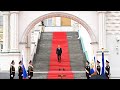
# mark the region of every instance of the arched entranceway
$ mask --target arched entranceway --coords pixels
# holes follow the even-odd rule
[[[24,47],[24,51],[27,52],[26,57],[26,58],[29,62],[30,59],[33,60],[34,51],[33,54],[28,53],[31,52],[31,50],[30,52],[31,47],[27,47],[28,39],[27,41],[28,37],[28,36],[30,32],[34,27],[35,25],[44,20],[49,18],[56,17],[63,17],[71,19],[77,22],[83,26],[88,33],[91,39],[91,43],[94,48],[95,46],[95,50],[94,51],[98,50],[96,49],[97,45],[96,47],[97,43],[96,37],[90,26],[84,21],[78,17],[77,17],[74,15],[62,12],[51,12],[53,13],[49,13],[41,16],[32,21],[27,27],[24,32],[21,39],[20,43],[22,43],[21,46],[22,44],[21,48],[23,49]],[[36,48],[36,43],[35,46]]]
[[[26,57],[28,61],[31,60],[33,60],[34,52],[34,51],[33,49],[33,54],[30,55],[28,52],[30,52],[31,49],[29,48],[31,47],[27,48],[25,47],[26,42],[28,37],[28,35],[35,25],[44,20],[49,18],[56,17],[63,17],[71,19],[77,22],[83,26],[85,28],[89,35],[91,39],[91,43],[94,43],[92,44],[97,43],[96,37],[95,37],[94,33],[89,25],[84,21],[78,17],[77,17],[74,15],[66,13],[60,12],[51,12],[53,13],[49,13],[41,16],[32,21],[27,27],[24,32],[22,38],[21,42],[24,44],[22,44],[24,47],[22,49],[24,48],[25,52],[27,52]],[[37,45],[36,43],[35,45]]]
[[[74,15],[66,13],[60,12],[51,12],[53,13],[49,13],[44,15],[37,18],[29,24],[27,28],[25,30],[22,37],[21,41],[23,44],[26,40],[27,35],[35,25],[41,21],[43,21],[45,19],[55,17],[64,17],[69,18],[79,23],[80,24],[86,29],[90,36],[92,42],[90,43],[97,43],[96,37],[95,36],[91,28],[86,22],[79,18]]]

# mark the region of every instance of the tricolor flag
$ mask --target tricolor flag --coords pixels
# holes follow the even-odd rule
[[[25,60],[24,53],[22,49],[22,63],[23,75],[23,79],[26,79],[27,77],[27,72],[24,65],[25,63],[24,64]]]
[[[92,74],[96,72],[96,61],[94,51],[93,49],[93,59],[95,60],[92,60],[91,65],[90,73]]]
[[[95,64],[95,59],[91,61],[91,65],[90,74],[93,74],[96,70],[96,64],[95,66],[96,62]]]

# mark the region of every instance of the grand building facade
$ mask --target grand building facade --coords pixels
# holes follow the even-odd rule
[[[105,55],[104,60],[108,60],[110,62],[111,70],[111,78],[120,78],[120,64],[119,66],[120,60],[119,61],[120,56],[119,53],[120,53],[119,49],[120,43],[120,16],[120,12],[118,11],[1,11],[0,14],[0,64],[0,68],[1,72],[4,71],[8,71],[9,69],[10,62],[15,59],[15,65],[16,69],[18,67],[18,63],[21,59],[21,52],[24,51],[25,57],[25,67],[29,66],[28,65],[29,60],[33,60],[34,55],[36,52],[36,48],[39,36],[41,32],[49,32],[62,31],[71,32],[73,31],[78,32],[78,30],[82,27],[86,30],[88,34],[90,39],[90,43],[89,43],[94,50],[94,54],[97,60],[101,61],[102,59],[102,48],[104,48],[104,53]],[[41,26],[43,21],[45,27]],[[90,53],[89,52],[88,57],[90,57]]]

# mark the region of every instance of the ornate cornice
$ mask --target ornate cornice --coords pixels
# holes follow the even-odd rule
[[[7,15],[11,13],[8,11],[2,11],[2,15]]]
[[[11,14],[14,13],[18,14],[20,12],[18,11],[10,11]]]

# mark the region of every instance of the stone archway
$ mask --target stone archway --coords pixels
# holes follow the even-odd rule
[[[64,17],[69,18],[79,23],[80,24],[86,29],[90,36],[92,42],[90,43],[97,43],[96,37],[95,37],[94,33],[91,28],[86,22],[79,18],[74,15],[66,13],[60,12],[51,12],[53,13],[49,13],[44,15],[37,18],[29,24],[27,28],[25,30],[23,34],[21,42],[24,43],[25,43],[27,35],[34,26],[41,21],[43,21],[45,19],[53,17]]]

